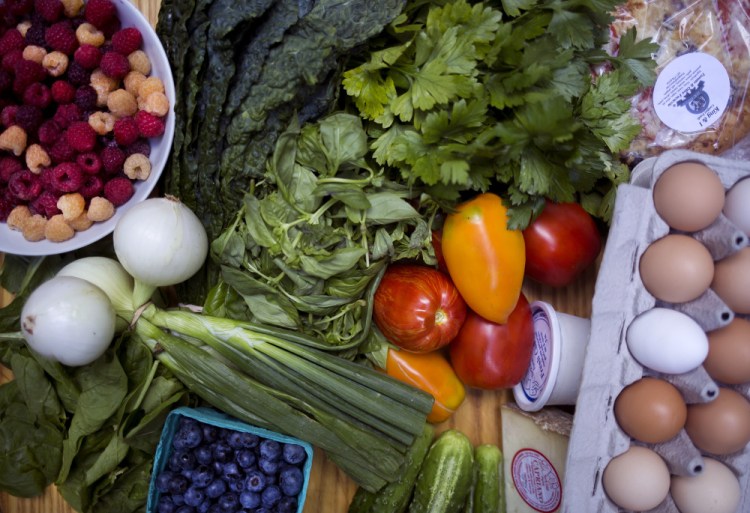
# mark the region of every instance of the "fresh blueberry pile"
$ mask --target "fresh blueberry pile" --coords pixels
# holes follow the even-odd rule
[[[236,431],[207,424],[188,417],[182,417],[173,438],[167,464],[162,472],[156,477],[156,486],[160,494],[157,506],[157,513],[226,513],[230,512],[255,513],[295,513],[298,508],[298,497],[303,487],[304,476],[302,468],[307,458],[305,448],[295,443],[283,443],[246,432]]]

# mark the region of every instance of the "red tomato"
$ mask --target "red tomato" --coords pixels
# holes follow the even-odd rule
[[[435,255],[437,262],[437,268],[441,271],[447,274],[449,273],[445,260],[442,249],[442,232],[438,231],[432,231],[432,244]]]
[[[447,345],[457,334],[467,315],[466,304],[447,275],[433,268],[419,265],[391,265],[386,272],[374,296],[373,317],[377,326],[389,341],[405,350],[417,352],[428,352]]]
[[[542,284],[557,287],[568,285],[596,260],[602,245],[601,235],[592,217],[578,203],[553,203],[548,201],[543,211],[523,232],[526,249],[526,275]]]
[[[531,309],[525,296],[521,293],[515,308],[505,324],[498,324],[485,319],[474,312],[470,311],[460,331],[449,347],[451,363],[460,380],[467,386],[491,390],[512,387],[521,381],[527,370],[531,359],[534,340],[534,333]]]

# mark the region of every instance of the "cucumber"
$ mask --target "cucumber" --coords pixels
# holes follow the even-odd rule
[[[471,488],[473,461],[473,447],[466,435],[454,429],[443,432],[435,441],[429,450],[416,481],[413,498],[409,506],[409,513],[459,513],[463,507],[464,501]]]
[[[432,443],[434,435],[434,429],[430,424],[425,423],[422,433],[418,436],[407,451],[400,475],[397,479],[389,483],[376,493],[370,492],[360,487],[355,494],[348,510],[349,513],[403,513],[409,505],[416,479],[426,455]]]
[[[473,478],[472,489],[465,503],[464,513],[505,513],[503,454],[497,446],[489,444],[485,444],[476,447],[474,453]]]

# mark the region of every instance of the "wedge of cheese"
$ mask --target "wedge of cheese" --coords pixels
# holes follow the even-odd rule
[[[505,488],[507,513],[551,513],[562,511],[564,473],[569,439],[573,416],[559,409],[548,408],[532,413],[522,411],[512,402],[501,407],[502,430],[505,477]]]

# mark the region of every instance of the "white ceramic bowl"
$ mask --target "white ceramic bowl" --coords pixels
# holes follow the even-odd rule
[[[151,60],[152,70],[151,75],[161,78],[165,86],[165,93],[170,102],[170,109],[165,119],[165,131],[162,136],[150,139],[151,149],[150,158],[152,166],[151,174],[147,180],[134,182],[134,195],[127,203],[117,208],[114,216],[105,222],[94,223],[88,230],[77,232],[74,237],[64,242],[52,242],[45,240],[37,242],[29,242],[22,236],[21,232],[9,229],[6,223],[0,223],[0,252],[28,256],[38,256],[64,253],[78,249],[100,240],[111,233],[120,217],[131,207],[149,196],[154,188],[163,171],[170,153],[174,132],[175,121],[173,108],[175,100],[175,88],[169,61],[159,39],[145,16],[128,0],[113,0],[117,7],[122,27],[136,26],[143,35],[143,49]]]

